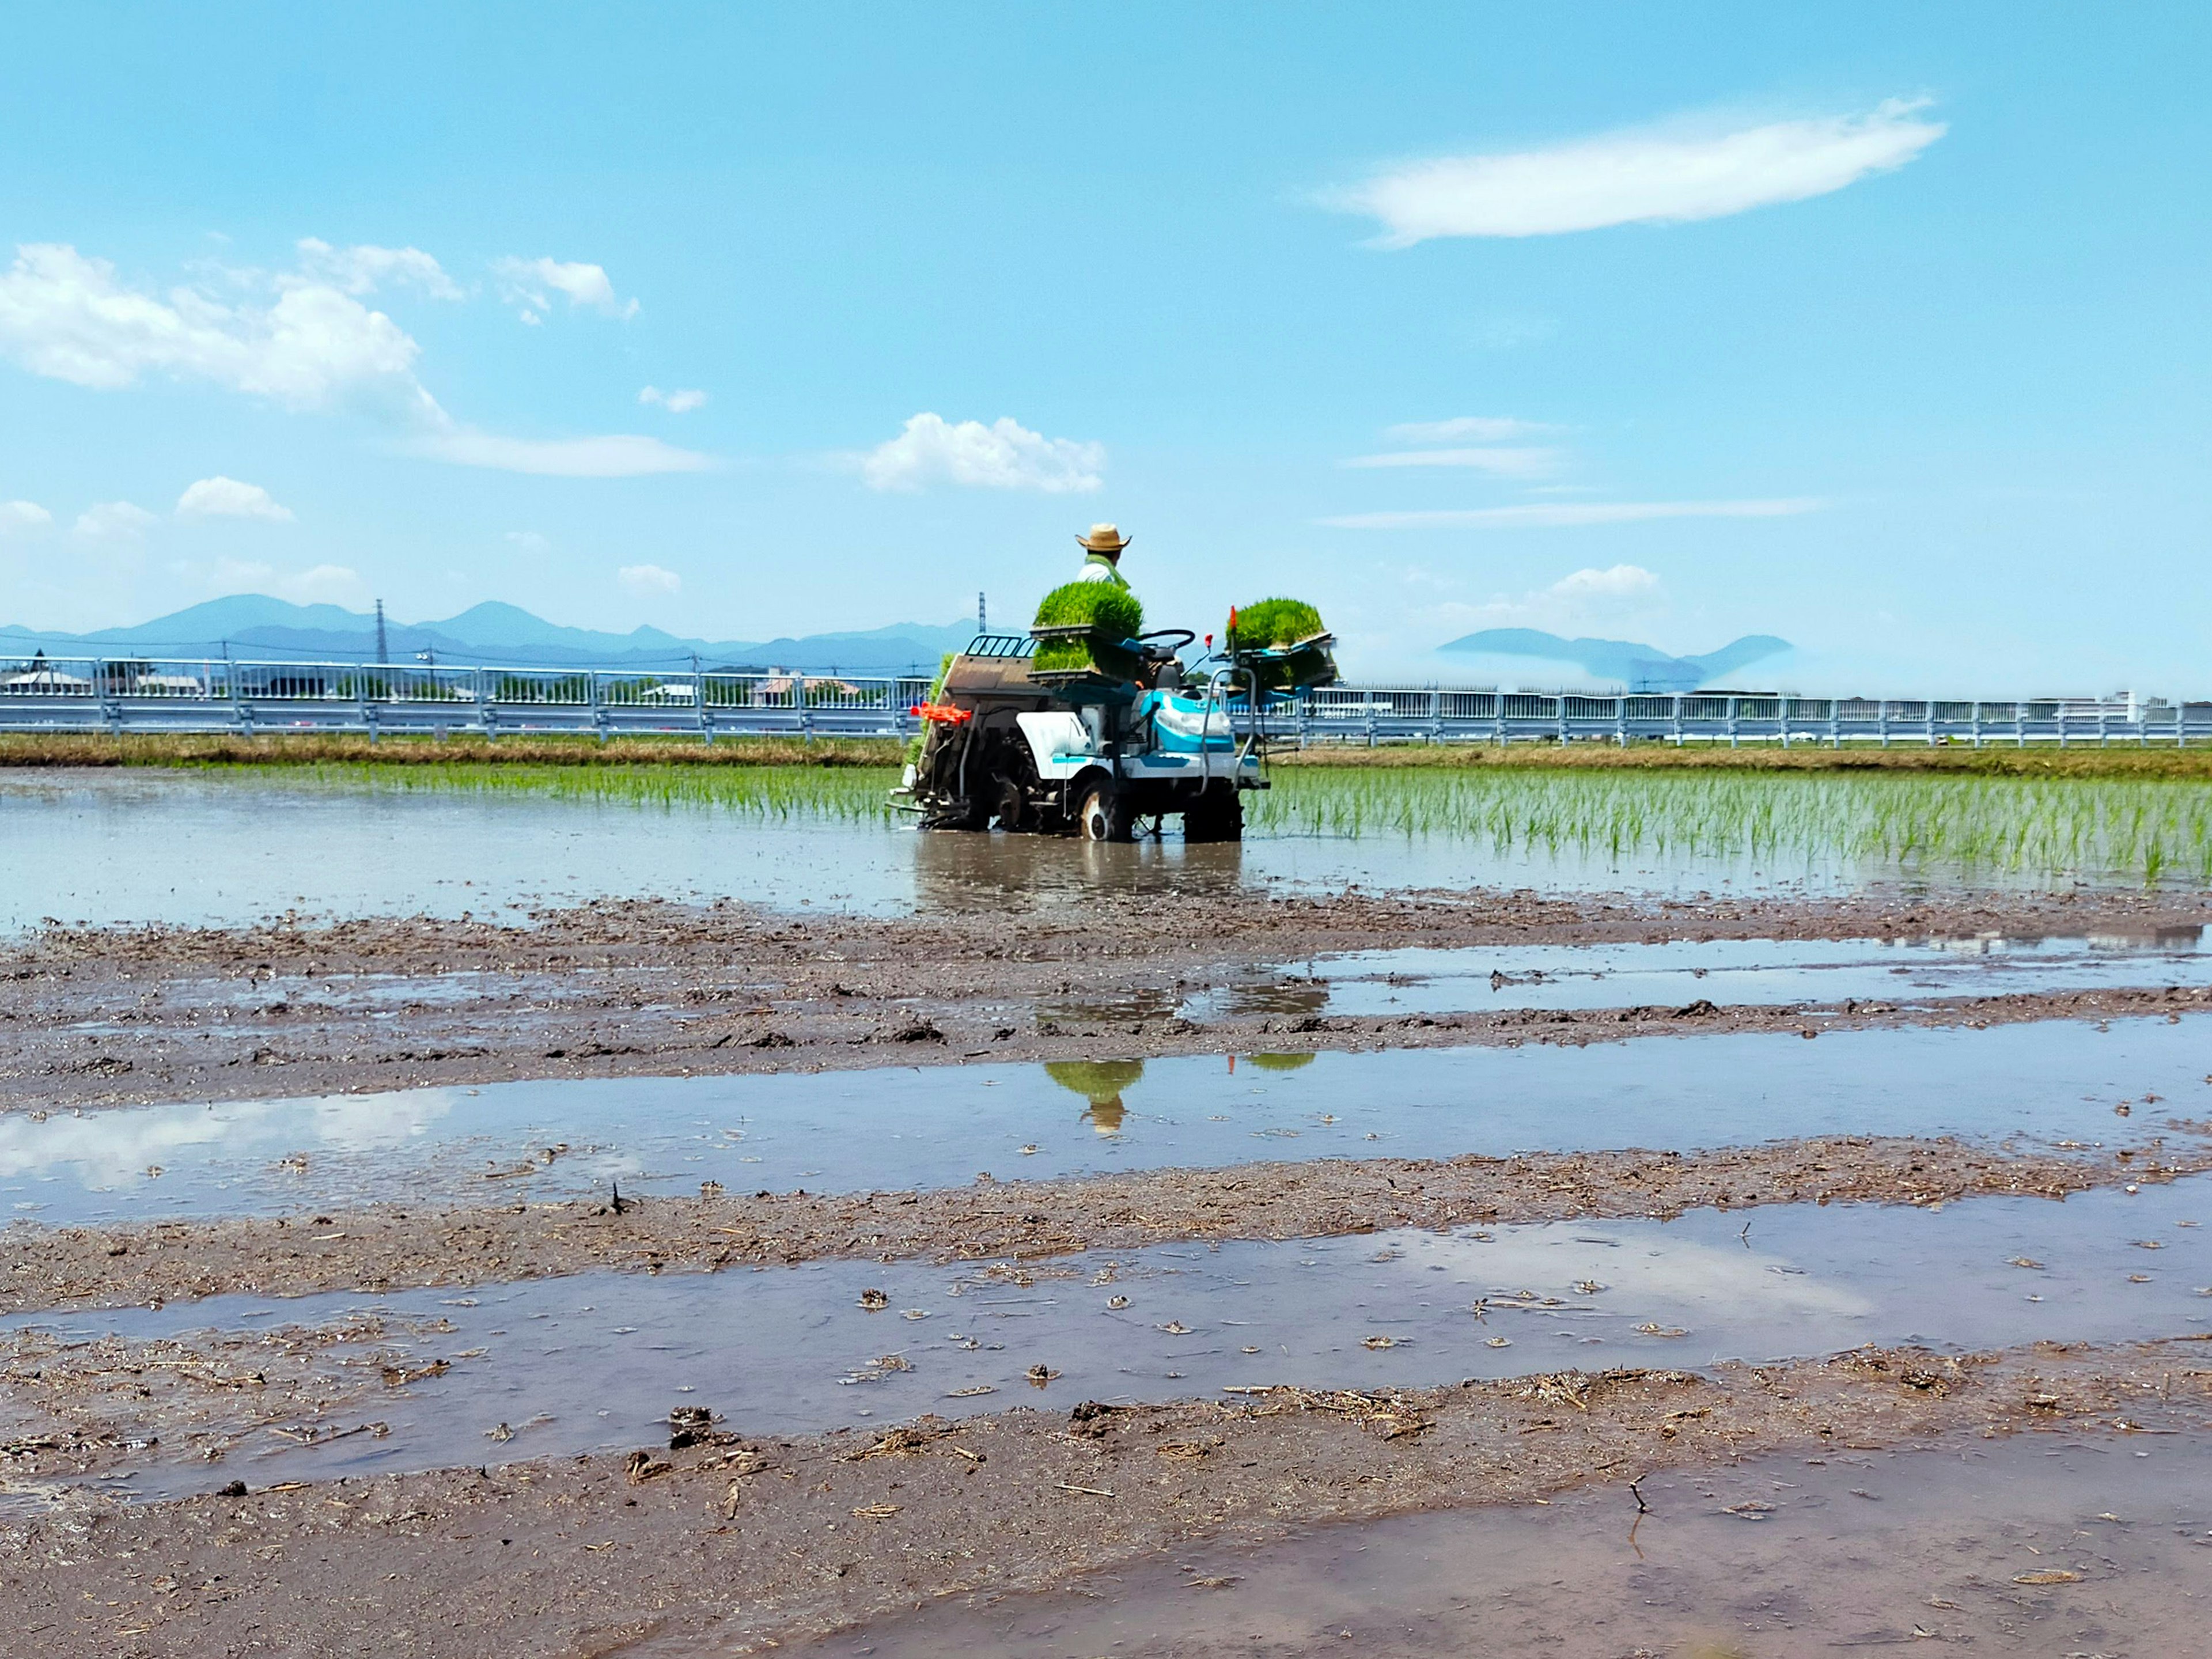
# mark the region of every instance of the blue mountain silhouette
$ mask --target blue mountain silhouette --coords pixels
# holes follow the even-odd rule
[[[1470,634],[1437,647],[1445,653],[1517,656],[1573,662],[1595,678],[1620,683],[1632,691],[1685,692],[1705,687],[1741,667],[1793,648],[1788,641],[1771,635],[1747,635],[1704,655],[1676,657],[1641,643],[1589,638],[1566,639],[1543,631],[1526,629],[1499,629]]]
[[[441,659],[501,665],[690,668],[695,657],[703,667],[767,667],[876,673],[935,669],[943,652],[963,647],[975,631],[971,623],[896,624],[872,630],[746,641],[685,638],[647,626],[621,634],[557,626],[514,605],[489,601],[447,619],[411,623],[386,621],[386,646],[392,661],[410,662],[427,651]],[[234,657],[243,659],[366,660],[374,656],[374,617],[331,605],[298,605],[270,596],[248,594],[208,601],[141,624],[73,635],[20,626],[0,627],[0,657],[25,656],[41,648],[51,656]]]

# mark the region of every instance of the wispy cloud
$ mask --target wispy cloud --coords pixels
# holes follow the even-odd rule
[[[606,270],[597,264],[559,261],[548,258],[523,258],[510,257],[494,261],[493,270],[501,280],[503,297],[522,307],[521,320],[536,325],[552,307],[550,295],[556,293],[564,295],[571,307],[587,307],[611,316],[626,319],[635,315],[640,308],[636,299],[618,299]]]
[[[1327,198],[1329,205],[1375,218],[1383,228],[1375,245],[1400,249],[1439,237],[1519,237],[1568,233],[1635,223],[1666,224],[1702,221],[1831,193],[1869,176],[1905,167],[1945,134],[1946,124],[1923,117],[1927,100],[1891,100],[1866,113],[1802,118],[1719,131],[1707,123],[1622,131],[1546,148],[1433,159],[1397,166]]]
[[[702,389],[678,389],[665,392],[649,385],[641,389],[637,400],[642,405],[659,405],[672,414],[682,415],[702,406],[708,401],[708,394]]]
[[[21,499],[0,501],[0,539],[40,533],[51,528],[53,521],[52,514],[48,509],[35,502]]]
[[[1566,528],[1677,519],[1759,519],[1792,516],[1820,510],[1827,503],[1818,497],[1748,500],[1624,502],[1542,502],[1482,508],[1369,513],[1325,518],[1319,522],[1330,527],[1365,530]]]
[[[615,434],[541,441],[506,436],[449,422],[402,444],[406,452],[455,465],[540,476],[599,478],[625,477],[708,471],[717,465],[712,457],[645,435]]]
[[[1561,429],[1555,425],[1514,417],[1462,416],[1434,422],[1402,423],[1386,428],[1383,436],[1390,441],[1413,444],[1433,444],[1467,441],[1487,443],[1553,433]]]
[[[645,564],[621,567],[617,571],[617,580],[633,593],[646,597],[664,597],[675,595],[680,591],[682,581],[678,574],[654,564]]]
[[[374,599],[368,583],[352,568],[327,563],[294,572],[284,571],[268,563],[224,557],[208,566],[183,565],[177,567],[179,573],[200,581],[211,590],[225,593],[249,591],[268,594],[299,604],[330,603],[361,609]]]
[[[540,475],[601,478],[702,471],[714,465],[711,458],[645,436],[619,434],[536,441],[486,433],[453,419],[416,377],[419,344],[386,313],[364,306],[357,292],[399,280],[437,292],[445,279],[434,259],[416,249],[344,248],[307,239],[300,270],[283,274],[227,273],[250,290],[244,301],[204,287],[180,286],[160,294],[124,282],[112,264],[60,244],[23,245],[0,278],[0,354],[39,375],[106,392],[129,387],[150,374],[203,381],[302,411],[346,404],[369,412],[396,431],[401,450],[452,463]],[[578,304],[594,304],[628,316],[635,304],[617,301],[600,267],[520,261]]]
[[[181,519],[231,518],[259,520],[273,522],[291,522],[295,516],[291,510],[276,502],[265,489],[219,475],[193,483],[182,492],[173,511]]]
[[[1498,447],[1483,448],[1426,449],[1386,453],[1348,459],[1339,464],[1350,468],[1471,468],[1495,477],[1524,478],[1546,476],[1558,471],[1563,463],[1563,451],[1546,447]]]
[[[1425,606],[1423,613],[1429,621],[1458,629],[1522,627],[1562,629],[1617,623],[1632,617],[1649,617],[1666,609],[1664,586],[1658,574],[1644,567],[1623,562],[1607,568],[1578,568],[1548,586],[1516,595],[1498,594],[1481,604],[1448,600]]]
[[[125,500],[94,505],[79,515],[73,527],[73,534],[89,542],[137,542],[149,527],[159,521],[157,515]]]
[[[364,244],[340,249],[312,236],[296,243],[301,273],[311,278],[319,278],[349,295],[366,295],[386,283],[412,286],[435,298],[455,301],[465,298],[465,291],[450,277],[433,255],[416,247],[392,248]]]
[[[908,419],[900,434],[866,455],[860,465],[868,486],[878,490],[913,490],[939,483],[970,487],[1062,493],[1093,491],[1102,487],[1106,451],[1099,443],[1047,437],[1004,416],[988,426],[973,420],[950,423],[934,413],[924,412]]]

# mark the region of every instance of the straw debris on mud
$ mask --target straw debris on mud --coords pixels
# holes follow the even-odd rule
[[[1079,1405],[1071,1415],[1025,1407],[957,1426],[927,1418],[897,1431],[854,1432],[273,1488],[136,1506],[80,1492],[49,1515],[0,1519],[0,1595],[46,1652],[351,1652],[366,1632],[413,1655],[614,1650],[646,1634],[746,1652],[963,1594],[986,1597],[1046,1588],[1199,1542],[1230,1547],[1268,1542],[1297,1528],[1440,1507],[1538,1503],[1595,1482],[1623,1490],[1658,1471],[1718,1466],[1762,1452],[1830,1453],[2059,1429],[2069,1437],[2202,1427],[2212,1416],[2212,1371],[2183,1368],[2160,1349],[2044,1349],[1971,1357],[1869,1348],[1823,1362],[1687,1372],[1620,1370],[1382,1394],[1268,1387],[1215,1401]]]
[[[0,950],[0,1109],[259,1097],[542,1078],[775,1071],[1096,1057],[1102,1040],[1122,1055],[1538,1042],[1582,1042],[1695,1030],[1814,1029],[1795,1007],[1638,1007],[1370,1018],[1225,1014],[1200,1024],[1176,1015],[1185,999],[1288,961],[1375,948],[1707,939],[2144,933],[2212,920],[2202,899],[2092,892],[1948,899],[1862,897],[1826,902],[1719,899],[1646,903],[1494,892],[1290,896],[1248,889],[1205,896],[1203,928],[1192,927],[1193,899],[1176,893],[1096,890],[1074,905],[1003,897],[975,909],[895,920],[770,915],[732,904],[608,903],[543,914],[526,926],[423,917],[230,929],[49,929]],[[1824,1011],[1818,1030],[2186,1012],[2212,1005],[2212,993],[2151,984],[2141,989],[1954,1000],[1917,1011],[1872,1003]]]

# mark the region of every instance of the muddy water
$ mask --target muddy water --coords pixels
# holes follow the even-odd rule
[[[1265,1012],[1316,1012],[1358,1017],[1686,1005],[1702,999],[1721,1006],[1838,1005],[1850,1000],[1916,1007],[1948,999],[2212,984],[2212,955],[2197,927],[2130,936],[1814,940],[1729,939],[1642,944],[1391,950],[1327,957],[1188,999],[1177,1012],[1195,1022]]]
[[[1408,1386],[1626,1364],[1686,1366],[1827,1353],[1866,1342],[1967,1350],[2047,1340],[2108,1342],[2212,1331],[2212,1177],[2045,1200],[1973,1200],[1940,1211],[1793,1205],[1655,1222],[1583,1222],[1271,1243],[1170,1246],[1018,1267],[833,1262],[712,1274],[593,1275],[386,1296],[223,1297],[167,1309],[9,1319],[0,1328],[148,1339],[198,1330],[330,1325],[372,1310],[390,1324],[450,1322],[433,1337],[414,1339],[413,1361],[453,1360],[453,1370],[395,1390],[365,1376],[359,1395],[322,1416],[240,1433],[222,1469],[251,1483],[441,1467],[648,1444],[672,1405],[708,1405],[744,1434],[773,1435],[1090,1398],[1141,1401],[1209,1395],[1231,1385]],[[127,1486],[147,1494],[206,1489],[208,1437],[175,1437]],[[289,1436],[374,1423],[386,1430],[305,1447]],[[1041,1392],[1024,1376],[1041,1364],[1056,1375]],[[861,1305],[869,1289],[888,1298],[879,1311]]]
[[[0,1116],[0,1202],[12,1218],[55,1224],[204,1213],[266,1213],[380,1200],[484,1203],[568,1197],[617,1182],[634,1194],[691,1192],[709,1179],[732,1190],[842,1192],[967,1184],[980,1172],[1038,1179],[1127,1170],[1333,1157],[1499,1155],[1523,1150],[1689,1149],[1832,1133],[2006,1136],[2120,1146],[2166,1132],[2169,1121],[2212,1118],[2212,1040],[2201,1023],[2140,1019],[2098,1025],[2060,1021],[1967,1030],[1878,1030],[1832,1033],[1810,1043],[1793,1034],[1730,1034],[1574,1048],[1541,1046],[918,1068],[717,1078],[557,1080],[301,1099]]]
[[[21,932],[47,918],[97,925],[239,925],[289,912],[314,918],[415,914],[516,917],[532,908],[610,896],[703,901],[728,896],[782,910],[816,907],[877,915],[1067,902],[1129,884],[1202,896],[1240,886],[1512,887],[1567,893],[1853,890],[1895,872],[1863,878],[1842,869],[1769,878],[1747,859],[1686,856],[1619,862],[1553,848],[1499,852],[1454,836],[1253,835],[1241,846],[1183,846],[1177,839],[1110,848],[1029,836],[919,835],[904,818],[877,817],[870,791],[856,819],[800,810],[787,817],[705,805],[414,791],[271,775],[133,770],[52,771],[0,777],[0,933]]]
[[[1771,1656],[1947,1644],[2051,1659],[2202,1652],[2212,1592],[2212,1434],[2130,1435],[2039,1433],[1917,1450],[1765,1458],[1724,1468],[1654,1474],[1632,1492],[1611,1483],[1540,1507],[1430,1513],[1315,1530],[1260,1550],[1195,1549],[1060,1593],[976,1606],[945,1603],[804,1650],[819,1659],[1082,1659],[1105,1653],[1195,1659],[1347,1653],[1618,1659],[1624,1655]],[[647,1645],[654,1659],[728,1651],[711,1640]]]

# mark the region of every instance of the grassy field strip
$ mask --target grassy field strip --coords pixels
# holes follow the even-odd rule
[[[2081,777],[2048,779],[1897,773],[1300,768],[1278,769],[1275,789],[1259,798],[1249,821],[1266,835],[1450,836],[1486,845],[1496,852],[1607,857],[1742,857],[2052,875],[2076,872],[2124,876],[2152,884],[2166,879],[2212,880],[2212,781]]]

